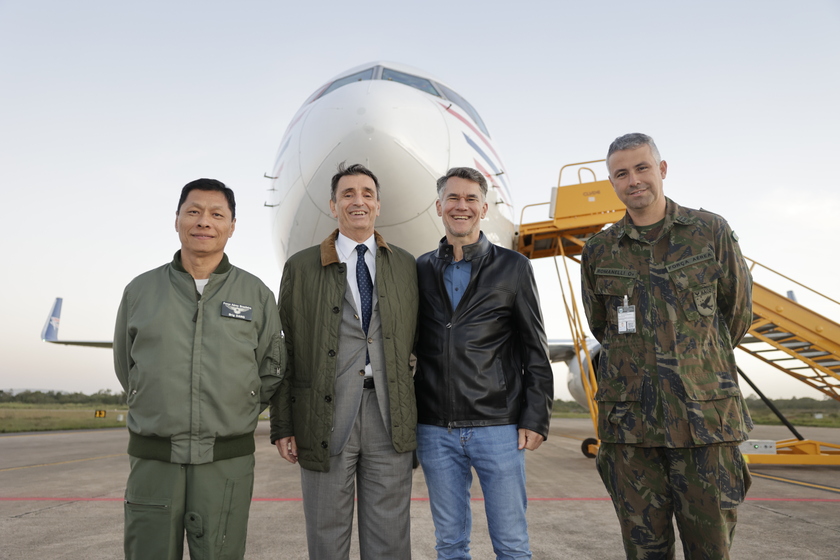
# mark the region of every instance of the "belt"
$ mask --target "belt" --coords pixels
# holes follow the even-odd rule
[[[365,376],[363,385],[364,389],[375,389],[375,385],[373,377],[366,377]]]

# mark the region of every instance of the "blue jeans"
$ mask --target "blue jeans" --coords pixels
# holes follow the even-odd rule
[[[431,425],[417,424],[418,454],[427,484],[437,543],[438,559],[470,560],[469,548],[472,519],[470,505],[471,467],[476,470],[483,493],[490,537],[497,559],[531,558],[526,519],[527,498],[525,484],[524,450],[518,450],[518,431],[516,425],[509,425],[450,429]]]

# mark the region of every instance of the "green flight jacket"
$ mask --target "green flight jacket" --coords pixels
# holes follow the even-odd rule
[[[287,375],[271,402],[270,410],[272,443],[281,438],[295,436],[300,466],[309,470],[329,472],[329,445],[334,411],[333,399],[336,370],[335,359],[347,283],[345,266],[339,259],[335,245],[338,229],[320,244],[296,253],[286,263],[281,281],[279,308],[285,331],[289,365]],[[375,232],[377,246],[375,283],[378,295],[390,408],[392,444],[398,453],[415,450],[417,416],[411,357],[415,338],[419,300],[415,259],[411,254],[397,246],[390,246]]]
[[[602,346],[597,375],[598,387],[599,437],[603,442],[675,448],[744,441],[753,425],[738,385],[733,349],[745,335],[752,321],[752,279],[734,234],[724,219],[713,213],[684,208],[667,199],[665,222],[651,232],[655,239],[641,234],[627,215],[611,227],[592,236],[585,245],[581,260],[582,298],[591,331]],[[636,332],[620,334],[618,326],[618,306],[623,306],[624,295],[635,309]]]
[[[259,415],[280,384],[285,367],[285,353],[280,322],[273,293],[255,276],[230,265],[226,255],[212,274],[200,297],[194,280],[182,265],[179,251],[172,262],[138,276],[126,287],[118,313],[114,337],[114,360],[116,374],[127,395],[129,441],[128,454],[136,457],[182,464],[202,464],[254,453],[254,433]]]

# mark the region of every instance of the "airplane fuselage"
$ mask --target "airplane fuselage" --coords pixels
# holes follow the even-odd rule
[[[444,84],[419,70],[396,64],[381,62],[363,65],[344,72],[320,88],[304,103],[291,122],[281,143],[272,173],[271,197],[267,204],[274,207],[273,240],[280,267],[291,254],[320,242],[338,226],[329,209],[330,180],[340,162],[363,164],[377,175],[381,188],[381,213],[376,222],[376,229],[388,240],[417,256],[435,248],[445,232],[436,211],[436,180],[452,167],[467,166],[476,168],[487,176],[489,210],[481,228],[491,241],[512,248],[514,237],[513,207],[508,182],[501,159],[479,116],[469,104]]]

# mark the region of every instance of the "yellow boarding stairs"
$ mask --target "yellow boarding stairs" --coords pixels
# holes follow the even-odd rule
[[[560,171],[557,188],[552,189],[552,202],[526,206],[522,211],[535,206],[550,205],[550,220],[528,223],[521,219],[518,235],[518,251],[532,259],[553,257],[576,353],[578,359],[590,414],[597,434],[597,408],[594,401],[597,383],[586,340],[583,318],[577,304],[567,264],[569,259],[576,263],[587,238],[624,217],[625,209],[608,180],[597,181],[593,170],[584,166],[604,161],[602,159],[563,166]],[[840,325],[802,305],[759,284],[753,283],[753,324],[739,348],[829,396],[840,401]],[[792,426],[777,412],[798,438],[775,442],[776,453],[747,453],[747,459],[752,463],[840,465],[840,446],[801,438]],[[763,269],[812,292],[828,302],[839,303],[750,259],[746,259],[752,271]],[[561,186],[564,169],[577,167],[578,184]],[[584,454],[592,457],[597,449],[597,440],[591,439],[584,443]],[[562,276],[556,257],[564,257],[565,280]],[[592,182],[583,182],[583,173],[592,174]],[[762,398],[761,391],[746,379]],[[774,411],[775,407],[765,399]]]

